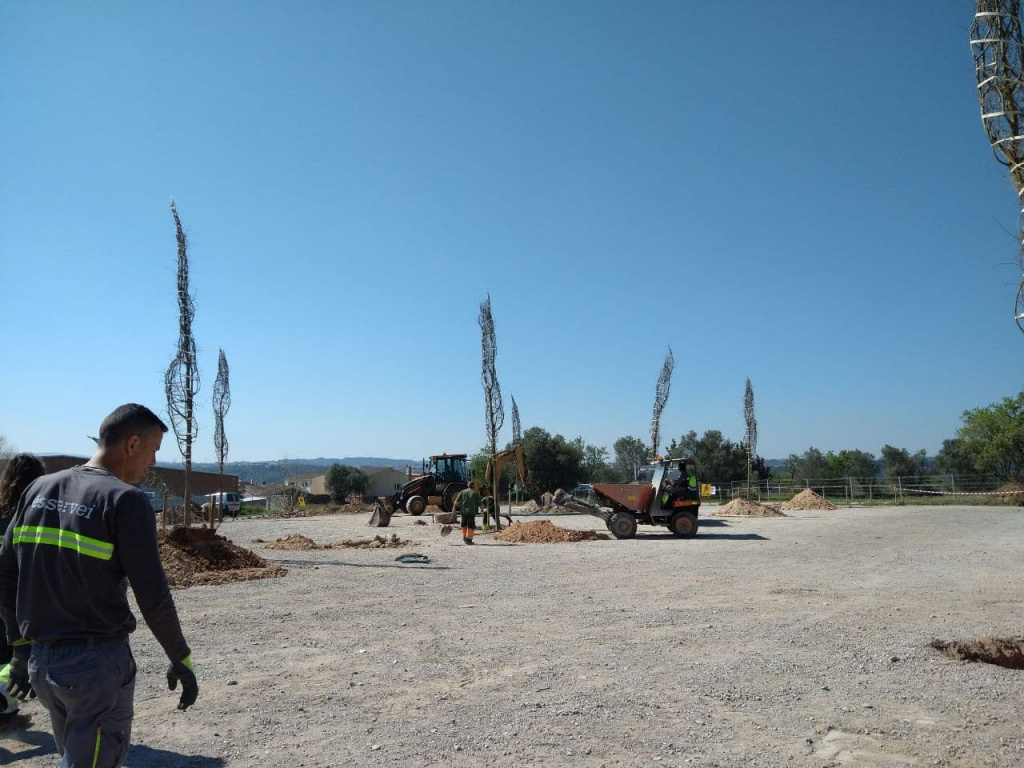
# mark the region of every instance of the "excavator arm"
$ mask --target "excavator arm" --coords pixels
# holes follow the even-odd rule
[[[499,452],[493,455],[487,465],[485,477],[485,484],[488,489],[495,487],[504,467],[510,460],[514,460],[521,480],[527,492],[539,507],[544,507],[544,502],[542,496],[543,491],[533,480],[529,472],[526,462],[524,448],[520,442],[511,448]]]

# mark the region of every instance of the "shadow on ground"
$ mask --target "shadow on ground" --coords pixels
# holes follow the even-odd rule
[[[28,713],[20,712],[12,716],[5,716],[0,722],[0,739],[11,742],[16,742],[32,748],[14,751],[0,747],[0,765],[5,765],[22,760],[56,754],[55,742],[49,730],[28,730],[33,723],[34,716],[48,727],[49,719],[45,712],[37,713]]]
[[[223,768],[225,762],[222,758],[199,755],[183,755],[170,751],[152,748],[144,745],[133,745],[130,749],[127,758],[123,764],[125,768]]]
[[[361,568],[376,568],[381,569],[388,568],[426,570],[449,570],[450,566],[442,566],[422,564],[413,564],[387,563],[378,564],[366,563],[355,563],[339,561],[307,560],[275,559],[264,557],[266,561],[275,565],[300,568],[305,567],[312,567],[331,566]]]

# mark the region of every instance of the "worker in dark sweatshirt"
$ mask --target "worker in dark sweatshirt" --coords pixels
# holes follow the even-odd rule
[[[130,583],[141,613],[171,662],[166,675],[171,690],[182,684],[179,710],[194,704],[198,694],[196,676],[159,555],[154,513],[146,495],[135,487],[153,464],[167,427],[153,412],[141,405],[129,404],[118,407],[100,425],[97,453],[84,465],[40,477],[25,490],[0,548],[0,612],[15,650],[8,689],[21,699],[36,695],[48,711],[62,765],[89,765],[98,768],[119,768],[126,758],[131,734],[136,667],[127,639],[137,624],[128,604],[127,587]]]

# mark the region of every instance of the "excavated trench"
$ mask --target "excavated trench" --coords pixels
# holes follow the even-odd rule
[[[986,663],[1016,670],[1024,670],[1024,636],[1008,638],[984,637],[965,642],[934,639],[930,645],[951,658],[962,661]]]

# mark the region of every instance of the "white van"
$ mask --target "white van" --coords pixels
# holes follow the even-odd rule
[[[237,518],[241,505],[241,496],[236,492],[219,493],[209,494],[205,497],[209,500],[203,505],[208,509],[211,504],[216,505],[220,510],[220,518],[229,515],[234,518]]]

